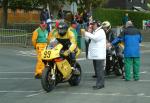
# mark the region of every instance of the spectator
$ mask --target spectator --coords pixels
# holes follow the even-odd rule
[[[106,35],[103,29],[101,29],[100,24],[98,21],[94,21],[96,22],[93,22],[93,31],[94,29],[93,33],[87,32],[86,32],[83,30],[82,29],[82,34],[86,36],[85,37],[89,38],[90,40],[91,38],[91,41],[89,45],[88,54],[88,58],[93,60],[95,67],[97,77],[96,80],[96,86],[93,86],[93,89],[99,89],[104,88],[104,71],[106,56]]]
[[[85,47],[86,57],[87,59],[88,54],[88,50],[89,44],[91,40],[89,39],[85,39]],[[87,30],[89,31],[87,32],[93,33],[93,23],[91,22],[88,26]],[[96,72],[95,75],[91,76],[94,78],[96,78]],[[94,70],[95,72],[95,67]]]
[[[128,13],[126,13],[122,20],[123,20],[123,25],[125,26],[127,21],[129,21]]]
[[[82,18],[83,18],[84,27],[86,30],[87,26],[87,25],[89,21],[88,13],[87,10],[84,10]]]
[[[40,20],[41,22],[44,21],[46,22],[47,18],[47,15],[45,10],[44,8],[41,12],[40,16]]]
[[[52,20],[51,15],[47,9],[46,8],[45,12],[46,17],[47,29],[49,33],[52,29]]]
[[[131,79],[131,65],[133,68],[133,77],[135,81],[138,81],[140,78],[140,73],[139,75],[140,67],[140,44],[142,40],[141,34],[139,30],[133,26],[132,22],[130,21],[129,20],[126,24],[126,27],[124,31],[123,30],[123,34],[122,38],[124,43],[124,55],[125,71],[125,79],[126,81],[130,81]]]
[[[48,45],[50,42],[53,38],[53,36],[54,38],[57,33],[59,24],[59,20],[56,20],[55,27],[49,32],[48,39]]]
[[[35,78],[41,78],[42,72],[45,66],[43,62],[42,63],[41,54],[42,50],[47,46],[47,40],[48,32],[46,28],[47,28],[47,25],[45,21],[43,21],[42,23],[41,21],[40,27],[39,27],[33,32],[32,39],[32,43],[35,49],[36,49],[37,55],[37,62],[35,70]]]
[[[64,19],[64,15],[65,17],[64,13],[63,8],[62,6],[61,8],[58,12],[58,19]]]
[[[71,25],[68,29],[69,34],[70,33],[74,33],[73,34],[75,37],[77,44],[77,46],[81,49],[80,36],[77,31],[76,28],[77,30],[77,23],[74,19],[72,22],[71,20]]]
[[[48,9],[45,9],[46,20],[50,18],[50,15]]]

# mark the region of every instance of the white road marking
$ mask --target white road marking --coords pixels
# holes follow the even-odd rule
[[[139,82],[150,82],[150,80],[139,80]]]
[[[41,91],[11,91],[3,90],[1,91],[0,92],[1,93],[30,93],[39,92]]]
[[[77,61],[81,61],[86,60],[86,58],[78,58]]]
[[[141,53],[149,53],[150,51],[150,50],[142,50]]]
[[[57,92],[53,92],[51,93],[60,94],[64,94],[62,95],[66,94],[77,95],[87,95],[100,96],[108,96],[121,97],[139,97],[150,98],[150,96],[148,95],[143,94],[145,93],[130,94],[116,93],[97,93],[83,92],[69,92],[63,91],[59,91]],[[39,95],[46,92],[42,91],[41,92],[28,95],[25,97],[31,97]]]
[[[139,73],[144,74],[149,73],[146,71],[144,71]]]
[[[135,94],[130,94],[116,93],[91,93],[87,92],[83,93],[77,92],[73,92],[69,93],[64,91],[59,91],[61,92],[55,92],[53,93],[60,94],[65,94],[78,95],[89,95],[102,96],[108,96],[121,97],[137,97],[138,96],[139,97],[150,98],[150,96],[148,95],[143,94],[145,93],[138,93],[134,95]]]
[[[35,72],[12,72],[14,71],[11,72],[1,71],[0,74],[33,74]],[[150,74],[150,73],[146,71],[143,71],[139,73],[143,74]],[[85,74],[91,74],[95,72],[93,72],[82,72]]]
[[[35,72],[0,72],[0,74],[33,74]]]
[[[18,77],[18,78],[12,78],[11,76],[10,78],[0,78],[0,80],[34,80],[35,78],[22,78],[22,77]],[[150,82],[150,80],[140,80],[138,82]],[[118,80],[118,81],[121,81],[122,79],[114,79],[116,81]],[[87,84],[91,84],[91,83],[87,83]],[[93,83],[92,83],[93,84]]]
[[[144,96],[146,94],[142,93],[138,93],[140,94],[137,94],[137,96]]]
[[[95,96],[93,95],[98,96],[107,96],[122,97],[137,97],[138,96],[139,97],[150,98],[150,96],[149,95],[145,95],[144,93],[130,94],[116,93],[97,93],[83,92],[69,92],[63,91],[59,91],[57,92],[53,92],[51,93],[60,94],[64,94],[79,95],[91,95]],[[33,90],[29,91],[19,91],[15,90],[17,91],[13,90],[11,91],[5,90],[1,90],[0,93],[32,93],[34,94],[30,94],[24,97],[31,97],[39,95],[43,93],[47,93],[46,92],[42,90],[34,91]]]
[[[16,78],[9,77],[11,78],[0,78],[0,80],[8,80],[6,79],[11,80],[31,80],[32,79],[33,80],[35,78],[24,78],[20,77]]]
[[[39,95],[46,92],[43,92],[45,91],[41,92],[38,93],[32,94],[31,94],[24,97],[28,97],[27,98]]]
[[[34,50],[30,50],[26,51],[16,51],[17,56],[18,55],[25,56],[36,57],[36,51]]]

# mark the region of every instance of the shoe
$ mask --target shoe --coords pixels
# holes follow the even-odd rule
[[[125,79],[125,76],[122,76],[122,79]]]
[[[100,86],[93,86],[94,91],[95,90],[104,88],[104,85]]]
[[[38,74],[34,76],[36,80],[37,79],[41,79],[41,76]]]
[[[92,78],[97,78],[97,76],[95,75],[93,75]]]

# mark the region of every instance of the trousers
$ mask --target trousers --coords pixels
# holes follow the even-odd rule
[[[135,80],[139,80],[140,73],[139,75],[140,67],[140,58],[138,57],[126,57],[124,58],[125,70],[125,78],[126,80],[130,80],[131,78],[131,67],[133,67],[133,77]]]
[[[43,50],[47,45],[47,43],[37,43],[36,46],[37,60],[36,66],[35,69],[35,75],[40,75],[40,77],[45,66],[43,62],[42,63],[41,53]]]
[[[93,60],[93,62],[95,69],[96,77],[97,75],[96,82],[96,86],[103,86],[104,84],[104,72],[105,64],[105,60]]]

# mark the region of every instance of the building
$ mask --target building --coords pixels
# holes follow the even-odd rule
[[[147,10],[148,9],[147,4],[147,0],[108,0],[108,3],[103,7],[109,8],[124,9],[134,10],[138,11]]]

